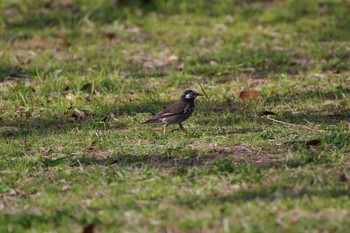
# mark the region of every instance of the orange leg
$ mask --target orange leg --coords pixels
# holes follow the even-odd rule
[[[164,128],[164,135],[166,135],[166,129],[167,125],[165,123]]]

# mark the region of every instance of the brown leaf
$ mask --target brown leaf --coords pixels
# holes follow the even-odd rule
[[[321,144],[321,140],[317,139],[313,139],[306,142],[307,147],[308,146],[316,146],[320,144]]]
[[[92,223],[87,225],[83,228],[82,233],[93,233],[94,232],[95,224]]]
[[[244,91],[240,92],[239,97],[243,100],[257,100],[261,99],[262,96],[261,96],[260,92],[253,90],[246,90],[248,91]]]

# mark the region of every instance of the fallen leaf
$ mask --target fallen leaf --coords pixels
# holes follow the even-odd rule
[[[94,232],[95,224],[92,223],[87,225],[83,228],[82,233],[93,233]]]
[[[316,146],[320,144],[321,144],[321,140],[317,139],[313,139],[306,142],[307,147],[308,146]]]
[[[258,91],[252,90],[246,90],[248,91],[244,91],[240,92],[239,97],[243,100],[257,100],[261,99],[262,96],[261,95]]]

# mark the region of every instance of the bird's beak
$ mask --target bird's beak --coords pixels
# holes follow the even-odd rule
[[[201,93],[197,93],[197,96],[203,96],[205,95]]]

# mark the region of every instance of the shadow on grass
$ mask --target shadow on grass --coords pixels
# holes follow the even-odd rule
[[[7,65],[3,65],[1,66],[0,67],[0,86],[4,81],[15,82],[19,81],[24,80],[22,81],[30,80],[30,77],[34,76],[36,73],[36,71],[34,70],[27,70],[19,67]]]
[[[15,8],[19,11],[15,17],[12,14],[6,15],[11,18],[15,19],[7,20],[6,28],[11,29],[42,29],[46,27],[64,26],[68,28],[72,28],[78,26],[83,18],[88,16],[92,20],[101,23],[111,23],[116,20],[125,20],[131,12],[138,9],[146,11],[153,11],[157,9],[157,6],[148,0],[141,1],[108,1],[102,4],[79,3],[70,2],[68,3],[61,3],[58,1],[51,1],[39,3],[31,6],[26,5],[21,7],[16,5],[15,3],[9,8],[16,12]]]
[[[335,90],[326,92],[315,90],[317,91],[309,91],[289,94],[283,95],[278,95],[268,98],[266,101],[267,104],[283,102],[283,103],[294,102],[297,100],[302,100],[304,101],[317,99],[320,103],[324,103],[328,100],[335,101],[334,103],[331,102],[326,106],[319,110],[312,109],[308,110],[305,110],[300,113],[288,113],[283,116],[277,116],[277,119],[280,119],[289,123],[300,124],[305,124],[309,122],[322,125],[333,125],[338,123],[343,120],[350,121],[350,109],[346,106],[348,105],[346,97],[350,96],[350,89],[348,88],[339,87]]]
[[[95,112],[89,112],[81,116],[73,110],[74,108],[68,109],[62,116],[42,117],[36,117],[26,116],[26,112],[20,113],[23,115],[15,119],[1,119],[0,123],[0,127],[11,127],[16,128],[16,132],[12,133],[1,132],[0,136],[5,137],[10,137],[24,136],[33,134],[44,134],[63,133],[68,132],[74,128],[82,130],[102,130],[106,129],[123,130],[135,126],[170,104],[171,102],[156,101],[152,103],[148,102],[127,103],[119,105],[107,106]],[[255,113],[241,112],[234,107],[236,103],[218,102],[209,107],[197,106],[196,113],[202,116],[192,116],[191,121],[196,121],[196,124],[216,127],[220,127],[219,135],[254,132],[259,132],[262,130],[258,123],[266,121]],[[339,124],[341,120],[350,121],[350,109],[338,107],[329,111],[315,110],[306,111],[285,116],[276,116],[275,118],[289,123],[300,124],[315,123],[323,126]],[[148,114],[137,122],[133,121],[129,123],[123,121],[113,120],[121,116],[132,116],[140,113]],[[250,129],[243,129],[239,131],[232,131],[230,126],[239,124],[246,122],[255,122],[257,126]],[[332,99],[337,95],[332,92],[323,94]],[[213,135],[216,133],[211,129]],[[213,118],[216,114],[218,116]]]
[[[350,121],[350,109],[346,108],[342,109],[340,109],[332,113],[325,113],[322,111],[310,111],[303,113],[294,114],[290,116],[286,117],[283,118],[283,120],[289,123],[300,124],[306,124],[310,122],[315,124],[326,125],[336,125],[340,123],[342,121]]]
[[[183,148],[181,149],[173,148],[159,154],[123,154],[119,152],[100,151],[95,149],[85,150],[85,154],[82,156],[71,155],[58,158],[47,158],[41,163],[45,168],[54,167],[62,164],[66,164],[72,167],[89,166],[97,165],[110,167],[117,170],[129,168],[142,168],[171,171],[177,174],[186,174],[194,169],[199,173],[204,174],[237,174],[249,172],[261,175],[264,170],[284,168],[289,168],[302,167],[311,164],[321,164],[333,162],[329,158],[315,155],[306,145],[298,147],[298,150],[304,150],[303,156],[296,156],[292,159],[285,159],[281,153],[272,155],[266,152],[261,153],[261,149],[237,146],[230,150],[213,149],[208,152],[202,152],[195,150]],[[293,149],[291,146],[287,148]]]
[[[5,118],[0,119],[0,137],[9,138],[13,138],[30,136],[34,134],[42,135],[63,134],[70,132],[74,129],[85,130],[116,130],[114,131],[129,129],[127,128],[138,126],[144,121],[173,102],[154,101],[140,102],[121,103],[120,105],[102,106],[97,112],[91,111],[88,112],[77,110],[72,106],[70,107],[58,116],[39,117],[31,116],[31,113],[21,109],[18,111],[19,117],[9,119]],[[136,115],[141,113],[147,115],[143,117],[138,121],[133,120],[128,122],[119,120],[119,117]]]
[[[266,99],[267,104],[268,103],[277,103],[282,101],[285,102],[292,102],[296,100],[305,100],[319,98],[321,102],[322,101],[329,100],[338,100],[344,98],[344,96],[350,96],[350,89],[340,86],[334,90],[325,92],[320,90],[308,91],[303,91],[301,90],[300,92],[290,93],[272,96]]]
[[[278,185],[264,186],[260,188],[255,188],[239,191],[234,191],[228,194],[224,195],[212,195],[196,200],[186,199],[188,200],[179,200],[178,203],[184,205],[196,206],[201,205],[206,205],[209,203],[213,204],[215,203],[219,205],[226,203],[240,203],[243,201],[250,201],[259,199],[260,200],[271,201],[291,199],[299,199],[305,197],[333,198],[346,197],[349,195],[349,191],[346,185],[337,185],[333,187],[327,188],[322,188],[322,189],[314,187],[310,184],[310,187],[304,187],[300,190],[293,187],[290,184],[279,187]]]

